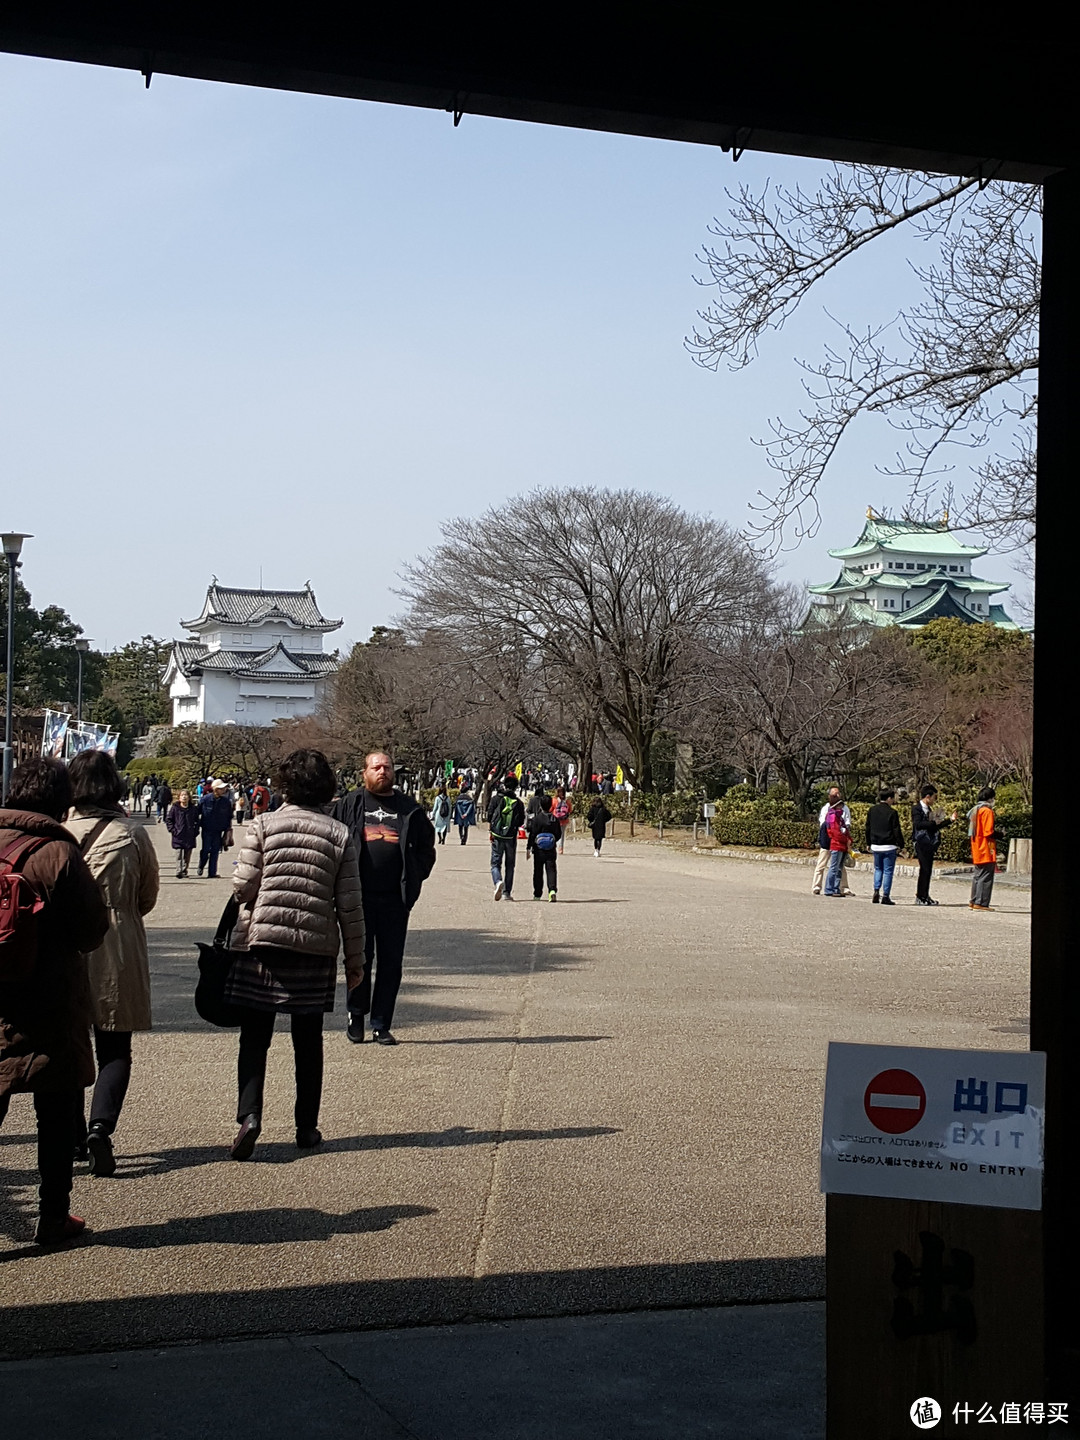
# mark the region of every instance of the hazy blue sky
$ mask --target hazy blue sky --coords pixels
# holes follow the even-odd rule
[[[395,612],[395,571],[436,539],[441,518],[472,513],[539,484],[591,483],[656,490],[738,525],[771,475],[752,438],[800,402],[794,355],[816,355],[832,329],[823,305],[848,319],[879,318],[914,289],[899,242],[868,254],[795,318],[746,372],[713,374],[696,367],[682,345],[703,299],[695,255],[734,183],[814,181],[817,163],[745,153],[739,164],[708,148],[495,121],[364,103],[155,78],[149,93],[135,74],[0,56],[0,526],[31,531],[23,576],[37,603],[61,603],[103,648],[145,632],[178,635],[178,618],[197,613],[207,580],[294,588],[311,578],[324,612],[345,617],[344,639],[361,638]],[[864,423],[843,449],[827,483],[821,533],[784,559],[790,579],[827,579],[837,567],[824,551],[856,538],[866,504],[902,503],[902,488],[873,469],[893,454],[894,432]],[[981,569],[992,578],[1011,578],[1009,561],[987,558]]]

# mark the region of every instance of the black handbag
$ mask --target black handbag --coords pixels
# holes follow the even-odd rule
[[[226,904],[211,944],[197,943],[199,976],[194,995],[195,1008],[198,1015],[212,1025],[223,1028],[239,1026],[242,1018],[241,1008],[226,1001],[225,996],[226,985],[237,953],[229,949],[229,941],[240,912],[239,902],[233,897]]]

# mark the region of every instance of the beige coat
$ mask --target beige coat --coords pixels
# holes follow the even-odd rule
[[[87,956],[94,1026],[105,1031],[140,1031],[152,1028],[148,950],[143,917],[152,910],[158,897],[159,877],[157,856],[145,827],[111,812],[92,810],[85,813],[72,813],[65,826],[79,844],[107,813],[110,821],[91,846],[85,858],[109,912],[109,930],[100,948]]]
[[[232,947],[237,950],[268,946],[304,955],[336,957],[341,946],[350,987],[358,984],[363,970],[365,932],[357,855],[346,826],[318,809],[287,804],[275,811],[256,816],[248,825],[234,875],[234,894],[243,907],[233,935]]]

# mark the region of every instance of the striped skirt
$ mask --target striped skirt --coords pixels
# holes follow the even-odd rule
[[[246,951],[234,951],[235,958],[226,986],[225,998],[230,1003],[247,1008],[295,1013],[329,1012],[333,1010],[337,975],[337,957],[313,955],[261,945]]]

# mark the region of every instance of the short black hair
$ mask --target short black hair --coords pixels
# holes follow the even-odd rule
[[[540,810],[544,812],[550,812],[551,808],[552,800],[550,796],[546,794],[542,794],[539,798],[538,802]]]
[[[992,787],[985,787],[979,793],[977,797],[977,802],[990,802],[994,800],[996,796],[996,790]]]
[[[313,749],[299,749],[290,753],[280,762],[276,779],[277,786],[289,803],[307,806],[319,806],[327,803],[335,797],[337,788],[333,771],[326,757],[321,751]]]
[[[879,803],[884,803],[891,799],[895,798],[895,790],[891,788],[883,788],[879,793]]]
[[[73,758],[68,767],[73,791],[73,803],[76,808],[82,810],[90,808],[110,808],[117,805],[123,792],[123,783],[113,757],[105,751],[89,750],[80,753]]]
[[[515,774],[508,774],[505,778],[503,783],[504,789],[511,791],[516,790],[519,782]]]
[[[72,805],[73,793],[67,766],[62,761],[52,758],[33,757],[22,762],[13,773],[6,804],[8,809],[16,809],[43,814],[58,821],[63,819]]]
[[[925,798],[938,794],[937,787],[927,782],[920,787],[920,797]]]

